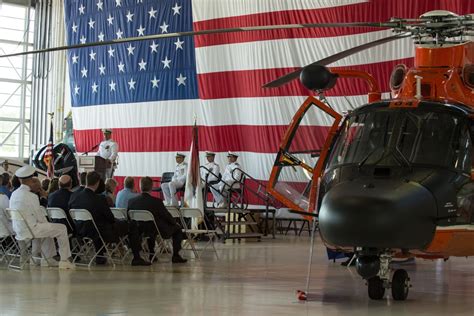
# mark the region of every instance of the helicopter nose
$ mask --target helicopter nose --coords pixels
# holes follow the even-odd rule
[[[368,181],[357,180],[340,183],[329,190],[324,196],[320,210],[319,217],[321,234],[325,241],[338,246],[388,248],[418,249],[426,247],[432,239],[436,228],[435,219],[437,212],[435,198],[426,188],[416,182],[396,181],[378,181],[373,179]]]

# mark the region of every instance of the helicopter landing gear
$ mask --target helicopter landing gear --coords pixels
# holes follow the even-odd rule
[[[390,267],[391,258],[391,254],[382,254],[380,257],[380,266],[378,274],[367,279],[368,291],[369,298],[373,300],[380,300],[384,298],[385,290],[391,288],[393,300],[402,301],[406,299],[409,293],[410,283],[410,279],[407,272],[403,269],[399,269],[394,272],[390,282],[390,277],[392,270]]]

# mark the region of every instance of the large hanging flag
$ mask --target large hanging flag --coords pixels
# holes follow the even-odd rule
[[[200,174],[199,145],[198,147],[198,128],[195,121],[192,132],[192,141],[190,151],[190,158],[188,170],[186,180],[184,199],[185,206],[193,208],[197,208],[203,211],[203,187],[201,183]]]
[[[52,119],[51,117],[50,131],[50,135],[46,150],[44,154],[43,159],[44,162],[47,167],[47,177],[51,179],[54,175],[54,162],[53,149],[54,145],[53,138],[53,124]]]

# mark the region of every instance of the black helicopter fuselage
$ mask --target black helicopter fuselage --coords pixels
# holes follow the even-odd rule
[[[399,249],[406,250],[426,248],[432,240],[437,226],[469,224],[472,220],[470,205],[466,208],[458,204],[464,192],[472,193],[472,188],[465,190],[466,186],[473,186],[470,179],[472,140],[472,126],[467,108],[432,102],[420,102],[416,108],[391,108],[388,101],[370,104],[359,108],[346,117],[332,144],[321,181],[319,223],[321,235],[327,243],[340,247],[353,247],[360,250],[370,250],[376,254],[388,249]]]

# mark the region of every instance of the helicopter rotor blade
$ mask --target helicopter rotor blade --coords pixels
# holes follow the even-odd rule
[[[279,87],[299,77],[300,74],[304,68],[309,66],[318,65],[325,66],[333,63],[339,60],[367,49],[386,43],[411,36],[411,33],[403,33],[391,36],[390,36],[357,46],[327,57],[287,74],[276,79],[263,85],[264,88],[272,88]]]
[[[132,37],[107,41],[70,45],[48,48],[9,54],[0,55],[0,58],[12,57],[33,54],[44,53],[72,49],[76,49],[90,47],[110,45],[140,41],[189,36],[194,36],[214,34],[229,33],[270,30],[293,29],[313,28],[336,27],[365,27],[388,28],[394,28],[400,25],[398,22],[362,22],[340,23],[322,23],[300,24],[291,24],[275,25],[257,26],[217,29],[197,31],[190,31],[151,35],[136,37]]]

